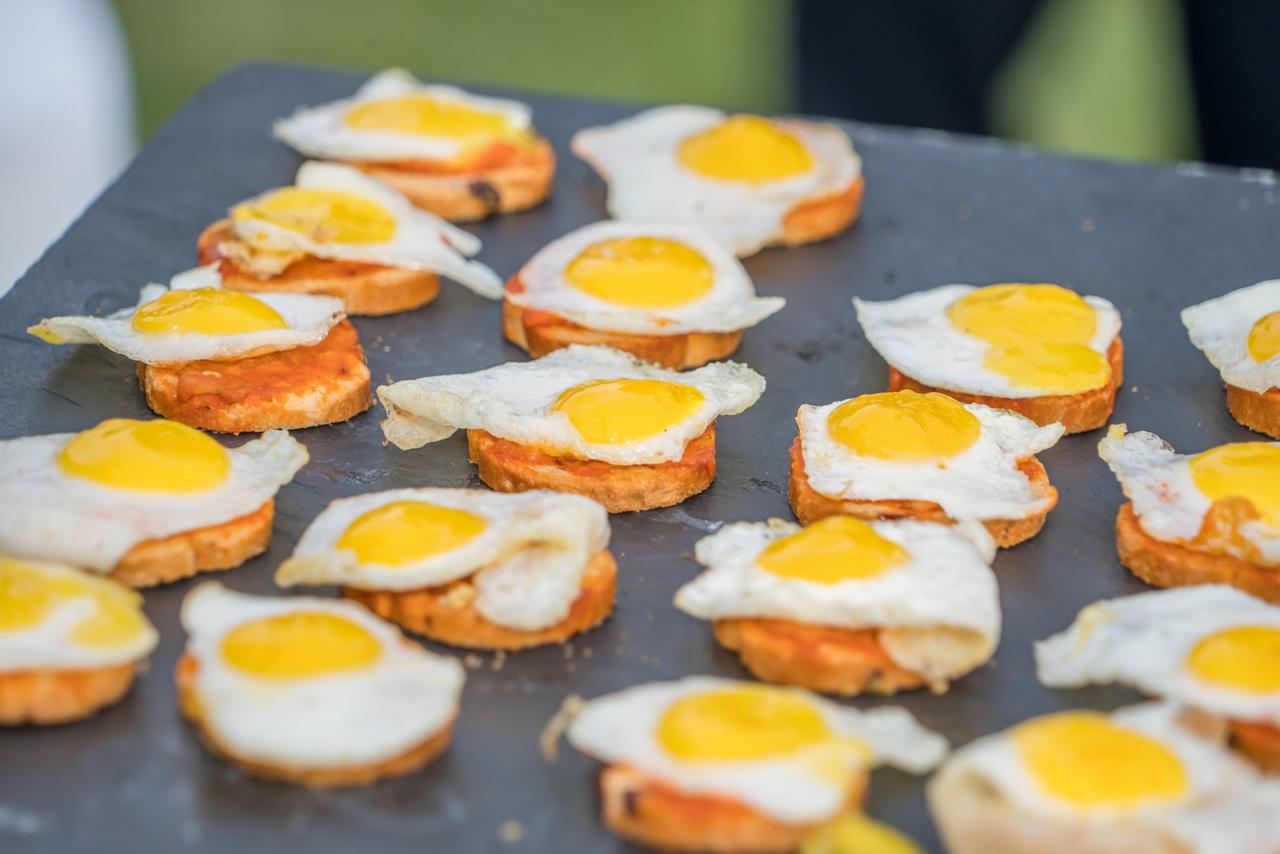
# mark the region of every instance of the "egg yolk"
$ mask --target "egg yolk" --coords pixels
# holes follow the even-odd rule
[[[807,172],[814,167],[814,159],[800,139],[767,119],[758,116],[738,115],[729,118],[714,127],[690,136],[680,142],[677,152],[679,163],[702,176],[721,180],[760,183],[783,179]]]
[[[1097,330],[1097,317],[1092,307],[1073,291],[1053,284],[1000,284],[977,289],[956,301],[946,311],[953,327],[991,345],[984,359],[984,367],[1004,377],[1015,387],[1055,394],[1070,394],[1106,385],[1111,379],[1111,368],[1105,356],[1088,346]]]
[[[482,517],[467,511],[413,500],[405,500],[390,503],[370,510],[351,522],[337,541],[337,548],[354,552],[360,563],[400,566],[457,549],[471,541],[486,529],[487,521]]]
[[[11,632],[34,628],[42,624],[59,606],[78,599],[90,598],[95,606],[92,614],[81,619],[72,627],[68,637],[71,642],[88,648],[108,649],[130,643],[146,630],[146,623],[141,611],[141,596],[131,590],[100,577],[44,570],[12,559],[0,558],[0,632]]]
[[[1027,769],[1047,794],[1078,807],[1131,807],[1147,801],[1171,799],[1184,793],[1188,786],[1187,774],[1177,755],[1157,740],[1117,725],[1102,714],[1090,712],[1065,712],[1041,717],[1016,726],[1012,731],[1012,741]]]
[[[643,440],[656,436],[692,417],[699,411],[704,401],[704,395],[694,387],[664,380],[619,378],[586,382],[563,391],[552,404],[551,411],[564,413],[574,428],[585,441],[592,444],[614,445]]]
[[[799,532],[777,540],[764,549],[756,559],[756,563],[761,569],[781,577],[823,584],[833,584],[846,580],[872,577],[906,561],[907,553],[902,547],[879,534],[866,522],[846,516],[833,516],[816,522]]]
[[[321,676],[366,667],[378,659],[381,653],[380,642],[364,628],[351,620],[333,613],[309,611],[296,611],[250,621],[236,626],[222,638],[221,655],[227,663],[251,675],[272,679],[289,679]]]
[[[1201,679],[1239,691],[1266,693],[1280,692],[1280,628],[1272,626],[1239,626],[1213,633],[1201,639],[1193,648],[1186,661],[1187,669]]]
[[[251,202],[242,203],[231,210],[233,222],[239,225],[255,220],[265,222],[303,235],[318,243],[367,244],[388,242],[397,232],[396,218],[384,208],[363,196],[345,191],[291,187],[276,190]]]
[[[908,837],[891,827],[858,812],[850,812],[823,826],[806,837],[801,845],[799,854],[923,854],[920,848]]]
[[[1280,355],[1280,310],[1261,317],[1252,327],[1247,337],[1247,347],[1250,354],[1255,361],[1261,363]]]
[[[146,421],[127,419],[109,419],[72,437],[57,454],[57,463],[63,472],[114,489],[148,492],[195,493],[213,489],[225,482],[230,472],[230,455],[220,444],[202,432],[177,422],[161,419]]]
[[[908,390],[862,395],[839,405],[828,416],[828,430],[835,440],[859,455],[891,460],[910,461],[942,460],[956,456],[973,445],[981,434],[981,425],[977,418],[959,402],[948,396],[933,392],[921,394]]]
[[[1254,505],[1265,523],[1273,527],[1280,527],[1280,445],[1264,442],[1244,442],[1223,445],[1193,456],[1189,463],[1193,484],[1212,502],[1232,497],[1246,498]]]
[[[669,308],[687,304],[707,294],[713,286],[714,277],[711,265],[703,255],[686,244],[674,240],[650,237],[633,237],[601,241],[588,247],[575,257],[565,268],[565,278],[570,285],[599,299],[621,306],[646,309]]]
[[[420,93],[363,103],[349,109],[344,118],[346,126],[355,130],[405,133],[470,141],[480,138],[491,138],[511,135],[515,131],[502,113],[481,110],[459,102],[434,98]]]
[[[758,760],[781,756],[832,741],[834,737],[819,711],[792,691],[755,685],[708,691],[683,697],[675,701],[664,711],[657,725],[656,736],[659,743],[670,755],[682,761],[729,762]]]
[[[147,335],[188,334],[211,335],[229,335],[287,328],[286,322],[278,312],[263,301],[244,293],[213,288],[169,290],[155,300],[139,307],[133,316],[132,325],[135,330]]]

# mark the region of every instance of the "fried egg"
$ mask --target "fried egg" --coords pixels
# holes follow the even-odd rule
[[[610,347],[574,345],[529,362],[509,363],[476,372],[410,380],[379,387],[377,393],[389,416],[381,425],[388,441],[405,450],[446,438],[459,429],[478,429],[520,444],[539,448],[555,455],[602,461],[620,466],[680,460],[688,443],[706,431],[718,416],[737,414],[754,404],[765,388],[765,379],[747,366],[732,362],[713,363],[685,373],[657,367]]]
[[[335,500],[308,526],[289,560],[280,566],[275,579],[284,587],[301,584],[334,584],[362,589],[402,591],[435,586],[472,576],[476,594],[474,607],[487,621],[521,630],[540,630],[564,620],[580,592],[582,577],[589,561],[608,546],[610,529],[606,509],[589,498],[541,490],[515,494],[494,493],[487,490],[423,488],[393,490]]]
[[[1193,344],[1202,351],[1227,384],[1262,394],[1280,385],[1280,280],[1268,280],[1184,309],[1181,318]]]
[[[1113,379],[1107,351],[1121,330],[1121,317],[1113,305],[1102,297],[1084,296],[1054,284],[1002,284],[980,287],[952,284],[881,302],[853,299],[858,319],[869,342],[891,367],[927,386],[967,393],[1013,398],[1074,394],[1108,385]]]
[[[861,500],[918,500],[936,502],[950,517],[982,520],[1022,518],[1047,510],[1055,499],[1036,492],[1018,463],[1054,445],[1064,432],[1060,424],[1041,426],[1018,414],[977,404],[962,404],[942,394],[902,391],[866,395],[822,406],[801,405],[797,418],[805,474],[814,490],[831,498]]]
[[[832,703],[807,691],[704,676],[693,676],[674,681],[639,685],[589,701],[567,730],[568,740],[578,750],[606,764],[625,764],[689,795],[716,796],[732,799],[777,820],[793,825],[828,820],[846,807],[852,790],[873,767],[886,763],[913,773],[927,773],[948,751],[945,739],[921,726],[904,708],[881,707],[865,711]]]
[[[159,636],[142,611],[142,598],[136,592],[108,579],[86,574],[64,565],[0,557],[0,673],[39,670],[83,670],[104,668],[140,661],[153,652]]]
[[[345,316],[342,301],[332,297],[295,293],[246,293],[222,289],[217,265],[196,268],[174,276],[167,287],[152,282],[141,290],[138,304],[103,317],[65,316],[45,319],[27,331],[50,344],[97,343],[136,362],[158,365],[205,360],[227,360],[319,344]]]
[[[255,252],[275,257],[303,253],[321,258],[368,263],[410,270],[423,270],[445,275],[484,297],[497,300],[502,294],[502,280],[484,263],[468,259],[482,248],[479,239],[433,214],[417,208],[400,192],[350,166],[312,161],[301,165],[294,186],[272,190],[233,206],[230,213],[232,235]]]
[[[608,210],[617,220],[697,222],[742,256],[752,254],[780,237],[787,214],[805,201],[842,192],[861,177],[861,162],[845,132],[834,124],[743,115],[730,116],[708,107],[680,105],[654,108],[608,126],[581,130],[572,138],[572,152],[592,165],[608,184]]]
[[[293,115],[274,124],[274,136],[306,156],[320,159],[365,162],[384,162],[408,160],[448,161],[497,141],[523,141],[531,136],[531,110],[521,102],[474,95],[453,86],[422,84],[404,69],[390,69],[373,76],[352,97],[313,107],[299,108]]]
[[[1050,687],[1077,687],[1088,684],[1121,682],[1195,708],[1237,719],[1280,723],[1280,609],[1230,586],[1205,585],[1148,592],[1094,603],[1083,609],[1068,629],[1034,646],[1039,680]]]
[[[879,641],[893,661],[939,688],[991,658],[1000,637],[1000,610],[995,576],[990,567],[996,546],[983,526],[972,521],[956,526],[910,520],[866,522],[846,516],[832,516],[805,527],[775,519],[765,523],[734,523],[697,542],[695,555],[707,570],[677,591],[675,605],[699,619],[767,618],[848,629],[880,629]]]
[[[519,290],[508,290],[504,298],[518,306],[550,312],[590,329],[663,336],[700,332],[734,332],[753,326],[785,306],[784,298],[758,298],[747,272],[734,255],[701,227],[693,224],[602,222],[581,228],[553,242],[532,258],[518,273]]]
[[[1115,474],[1126,497],[1131,500],[1141,528],[1158,540],[1192,544],[1204,550],[1224,552],[1256,564],[1280,565],[1280,442],[1245,442],[1224,444],[1191,456],[1177,454],[1172,447],[1150,432],[1127,433],[1124,425],[1113,425],[1099,445],[1099,454]]]
[[[226,448],[209,436],[189,426],[166,420],[110,419],[84,431],[0,440],[0,552],[20,557],[61,562],[106,573],[132,548],[145,541],[227,522],[257,510],[288,483],[309,458],[305,447],[283,430],[273,430],[236,448]]]
[[[181,622],[188,635],[186,652],[196,660],[194,704],[199,723],[230,753],[247,760],[303,768],[324,768],[377,763],[401,756],[441,731],[456,718],[464,674],[457,660],[433,654],[406,639],[399,630],[353,603],[338,599],[257,597],[231,591],[214,581],[197,586],[182,603]]]

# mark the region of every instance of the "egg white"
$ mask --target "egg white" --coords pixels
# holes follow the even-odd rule
[[[1181,312],[1181,318],[1192,342],[1220,372],[1223,379],[1227,384],[1258,393],[1264,393],[1280,385],[1280,355],[1259,364],[1248,351],[1247,338],[1254,324],[1261,318],[1280,309],[1280,280],[1269,280],[1244,288],[1187,308]]]

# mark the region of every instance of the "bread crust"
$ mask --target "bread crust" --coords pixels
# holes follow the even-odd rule
[[[1280,727],[1272,723],[1260,721],[1235,721],[1230,722],[1230,742],[1233,748],[1251,761],[1259,768],[1269,773],[1280,774]]]
[[[396,756],[374,763],[359,765],[327,767],[300,767],[264,762],[241,756],[221,742],[203,723],[195,685],[199,664],[196,658],[185,651],[177,662],[174,675],[180,711],[196,730],[202,742],[211,753],[238,766],[247,773],[255,777],[297,784],[315,789],[367,786],[380,780],[406,775],[422,767],[446,750],[451,741],[454,722],[450,722],[415,746]]]
[[[714,423],[686,446],[684,456],[678,461],[652,464],[616,465],[596,460],[581,460],[552,456],[537,449],[496,437],[486,431],[467,430],[470,460],[476,464],[481,480],[497,492],[518,492],[541,488],[584,495],[604,505],[610,513],[637,511],[675,505],[708,488],[714,480],[716,467]]]
[[[797,435],[791,446],[788,491],[790,504],[798,520],[805,525],[833,515],[846,515],[865,520],[911,518],[926,521],[954,524],[955,520],[947,515],[936,502],[904,499],[873,500],[869,499],[836,499],[818,493],[810,484],[804,466],[801,436]],[[1037,496],[1048,498],[1051,502],[1044,511],[1019,519],[984,520],[983,524],[999,547],[1008,548],[1032,538],[1043,528],[1049,511],[1057,504],[1058,492],[1049,482],[1046,470],[1037,458],[1033,456],[1017,462],[1019,469],[1027,476]]]
[[[1280,388],[1272,388],[1263,393],[1252,391],[1226,384],[1226,399],[1228,411],[1237,422],[1250,429],[1280,440]]]
[[[784,218],[780,236],[770,244],[793,247],[826,239],[846,230],[859,216],[865,185],[865,178],[860,176],[842,190],[804,201],[792,208]]]
[[[144,541],[131,548],[108,574],[114,580],[134,588],[146,588],[183,579],[204,571],[226,570],[234,568],[267,549],[270,539],[274,514],[274,498],[251,512],[226,522],[185,531],[163,538]]]
[[[610,765],[603,769],[599,778],[603,820],[608,828],[622,837],[646,847],[667,851],[712,852],[716,854],[770,854],[794,851],[808,834],[820,826],[815,824],[792,825],[781,822],[733,799],[711,795],[688,794],[626,765]],[[866,776],[851,791],[847,809],[856,809],[865,798]]]
[[[585,570],[580,591],[567,616],[554,625],[539,630],[520,630],[496,624],[483,617],[474,607],[475,587],[469,577],[438,586],[404,591],[370,590],[342,587],[343,595],[363,605],[378,616],[435,641],[463,648],[498,650],[515,650],[562,642],[575,635],[588,631],[603,622],[613,610],[616,587],[616,563],[609,550],[603,550],[592,557]]]
[[[234,239],[229,219],[221,219],[208,226],[197,239],[197,262],[202,265],[218,263],[224,289],[253,292],[290,292],[329,296],[341,299],[348,315],[375,316],[408,311],[431,303],[439,294],[439,278],[436,273],[360,262],[321,258],[307,255],[293,262],[278,274],[264,278],[247,271],[221,253],[220,244]]]
[[[0,673],[0,725],[8,726],[61,724],[85,718],[123,698],[133,682],[140,663],[128,662],[113,666],[85,669],[41,669]]]
[[[1113,410],[1117,391],[1123,383],[1123,342],[1118,335],[1109,346],[1106,355],[1111,368],[1111,380],[1107,385],[1070,395],[1049,395],[1026,398],[1010,398],[972,394],[928,386],[904,374],[891,365],[889,369],[888,390],[893,391],[907,389],[922,393],[938,392],[965,403],[976,403],[1016,412],[1043,426],[1057,422],[1062,423],[1068,435],[1100,428],[1106,424]]]
[[[1135,575],[1149,584],[1163,588],[1203,584],[1229,584],[1268,602],[1280,603],[1280,567],[1265,567],[1228,554],[1209,553],[1186,544],[1158,540],[1144,531],[1130,501],[1119,509],[1116,522],[1117,546],[1120,562]]]
[[[164,417],[208,431],[228,433],[259,432],[275,428],[297,429],[349,420],[372,406],[371,379],[356,329],[344,319],[319,344],[233,360],[204,360],[166,365],[137,364],[138,378],[149,408]]]

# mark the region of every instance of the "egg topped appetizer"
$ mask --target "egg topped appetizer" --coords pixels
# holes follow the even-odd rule
[[[415,206],[398,191],[351,167],[333,163],[305,162],[299,170],[293,186],[274,189],[233,206],[228,218],[214,222],[200,235],[197,249],[201,264],[218,264],[226,288],[258,292],[268,290],[321,294],[340,298],[351,315],[382,315],[411,310],[433,301],[439,292],[439,275],[448,276],[486,299],[500,298],[502,281],[487,265],[468,259],[480,251],[480,239]]]
[[[1191,456],[1178,454],[1169,445],[1150,432],[1127,433],[1125,425],[1114,425],[1099,445],[1099,454],[1112,470],[1129,502],[1120,507],[1117,519],[1117,545],[1121,562],[1142,580],[1159,587],[1217,583],[1230,584],[1262,599],[1280,603],[1280,442],[1244,442],[1221,445]]]
[[[230,433],[301,428],[344,421],[371,407],[370,375],[356,330],[346,318],[340,299],[293,293],[244,293],[225,289],[217,269],[209,265],[174,276],[169,287],[153,283],[142,288],[137,305],[105,316],[64,316],[45,319],[27,332],[52,344],[99,344],[136,362],[139,382],[149,407],[162,416],[207,430]]]
[[[765,379],[745,365],[720,361],[686,373],[666,370],[609,347],[573,345],[531,362],[509,363],[472,373],[430,377],[380,386],[377,393],[389,416],[381,425],[388,441],[405,450],[447,438],[459,429],[466,429],[470,456],[484,482],[501,493],[543,488],[584,495],[603,504],[612,513],[674,505],[708,488],[715,476],[715,421],[719,416],[737,414],[754,404],[765,388]]]
[[[279,569],[275,578],[280,585],[340,584],[346,594],[380,616],[434,640],[458,646],[491,649],[514,649],[561,642],[602,622],[612,610],[617,568],[608,547],[610,531],[606,509],[589,498],[541,490],[512,495],[483,490],[422,488],[385,491],[333,501],[309,526],[291,556]]]
[[[1095,429],[1106,424],[1122,381],[1123,345],[1119,336],[1122,318],[1111,303],[1099,297],[1084,297],[1056,284],[1000,284],[980,287],[952,284],[882,302],[853,299],[859,321],[870,344],[889,364],[889,388],[944,392],[958,399],[1015,411],[1042,425],[1061,423],[1069,434]]]
[[[734,255],[701,227],[693,224],[600,222],[575,231],[546,246],[507,282],[503,300],[503,327],[506,338],[536,357],[575,343],[608,345],[669,368],[686,369],[731,355],[739,346],[743,331],[784,307],[784,298],[758,298],[747,272]]]
[[[608,184],[608,213],[617,220],[698,222],[740,256],[750,255],[769,245],[794,246],[827,238],[847,228],[859,214],[864,183],[861,162],[845,132],[833,123],[727,114],[707,107],[680,105],[654,108],[608,126],[581,130],[573,136],[572,151],[595,169]]]
[[[1054,445],[1064,432],[1060,423],[1041,426],[1018,414],[975,403],[963,403],[943,394],[905,390],[864,395],[822,406],[801,405],[797,415],[798,434],[790,450],[789,499],[794,512],[803,524],[836,514],[868,519],[909,517],[926,521],[949,522],[965,517],[983,522],[999,547],[1009,547],[1030,538],[1041,530],[1048,512],[1057,504],[1057,492],[1035,454]]]
[[[676,593],[675,606],[697,618],[714,621],[715,639],[740,655],[745,666],[760,679],[849,696],[865,693],[890,694],[927,685],[940,694],[951,681],[989,660],[999,640],[1000,612],[995,577],[989,566],[996,546],[984,528],[972,520],[953,526],[911,520],[866,522],[847,516],[830,516],[804,528],[782,520],[728,525],[696,544],[696,559],[708,569]]]
[[[0,554],[65,563],[108,575],[130,586],[146,587],[187,577],[200,571],[230,569],[265,550],[270,539],[276,490],[289,482],[309,458],[305,447],[283,431],[273,431],[230,450],[194,428],[166,420],[109,419],[85,431],[0,440]]]
[[[452,221],[467,221],[530,208],[542,202],[551,191],[556,161],[551,145],[532,128],[530,107],[521,102],[474,95],[453,86],[422,84],[404,69],[391,69],[374,76],[350,98],[299,110],[274,125],[274,136],[308,157],[347,162],[402,192],[418,206]]]
[[[639,844],[665,850],[735,852],[792,852],[809,833],[862,803],[871,768],[887,763],[913,773],[927,773],[948,751],[944,738],[921,727],[907,711],[889,706],[865,711],[839,706],[802,690],[697,676],[637,686],[588,701],[567,730],[568,741],[580,751],[606,764],[599,782],[604,822],[611,830]]]
[[[947,852],[962,854],[1274,854],[1280,834],[1280,781],[1270,780],[1225,749],[1222,728],[1169,704],[1148,703],[1124,708],[1110,714],[1088,711],[1067,711],[1030,719],[1005,731],[979,739],[958,750],[928,783],[929,806]]]
[[[463,667],[454,659],[430,653],[404,637],[399,630],[354,603],[334,599],[257,597],[231,591],[214,582],[202,583],[183,602],[180,618],[189,638],[175,671],[179,707],[212,752],[253,775],[320,788],[363,785],[413,772],[441,753],[449,744],[464,678]]]
[[[1269,605],[1227,585],[1209,585],[1144,593],[1095,603],[1082,610],[1070,628],[1034,646],[1039,680],[1050,687],[1075,687],[1119,681],[1184,705],[1224,717],[1231,722],[1233,746],[1267,770],[1280,771],[1280,607]]]
[[[80,719],[122,699],[157,643],[158,635],[141,610],[141,596],[115,582],[57,564],[21,560],[0,556],[0,725],[57,724]]]
[[[1182,310],[1181,318],[1188,331],[1192,342],[1220,372],[1225,384],[1228,410],[1235,419],[1246,427],[1280,439],[1280,281],[1271,279]]]

